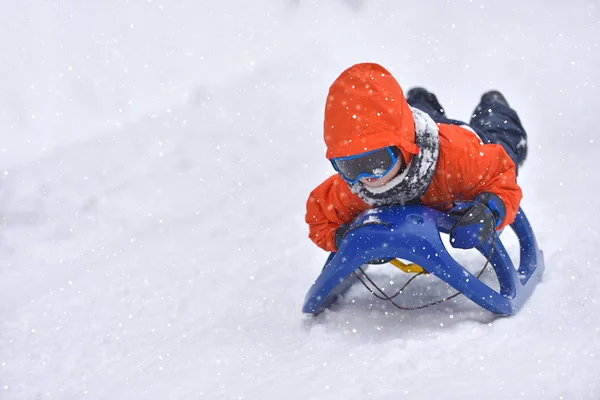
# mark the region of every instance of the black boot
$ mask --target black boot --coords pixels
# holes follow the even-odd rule
[[[504,104],[505,106],[509,106],[508,103],[502,93],[496,90],[492,90],[483,94],[481,98],[480,103],[491,103],[496,102]]]
[[[409,90],[406,94],[406,99],[410,106],[415,106],[431,115],[431,111],[441,114],[441,116],[445,117],[445,112],[438,100],[434,94],[429,92],[424,88],[420,87],[416,87]]]
[[[527,135],[517,114],[509,105],[502,93],[496,90],[492,90],[485,93],[481,96],[480,102],[476,107],[469,124],[478,134],[484,143],[498,144],[504,147],[505,151],[518,167],[522,166],[527,156],[528,149],[527,144]]]

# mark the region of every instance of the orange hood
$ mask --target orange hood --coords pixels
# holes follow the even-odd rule
[[[327,159],[358,154],[388,146],[398,146],[406,162],[410,162],[413,154],[418,154],[419,148],[415,143],[414,121],[411,110],[398,83],[386,69],[376,63],[364,63],[354,65],[343,72],[330,87],[326,103],[324,122],[324,137],[327,148]]]

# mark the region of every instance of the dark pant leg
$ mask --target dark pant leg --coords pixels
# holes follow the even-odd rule
[[[435,95],[422,88],[416,88],[409,91],[406,99],[409,105],[426,113],[437,123],[441,123],[459,125],[468,125],[464,122],[447,118],[443,108],[440,104]]]
[[[476,131],[482,140],[486,143],[501,144],[517,167],[522,166],[527,156],[527,135],[515,110],[503,103],[498,101],[488,101],[484,100],[476,108],[473,114],[469,125]]]
[[[527,155],[527,137],[516,111],[501,102],[495,101],[484,101],[479,104],[473,114],[469,125],[474,129],[484,143],[501,144],[518,169],[524,162]],[[422,88],[416,88],[409,91],[406,98],[409,105],[427,113],[436,123],[441,123],[459,125],[468,125],[461,121],[447,118],[444,111],[435,95]]]

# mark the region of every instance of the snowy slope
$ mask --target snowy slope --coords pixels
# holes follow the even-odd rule
[[[104,1],[75,3],[61,0],[53,3],[9,1],[0,17],[0,129],[2,133],[0,211],[3,218],[0,246],[0,399],[431,399],[600,399],[600,306],[598,288],[600,144],[595,111],[600,80],[600,13],[593,2],[489,2],[475,1],[418,2],[410,7],[394,1],[268,1],[219,5],[215,2]],[[304,296],[327,256],[307,239],[303,205],[310,190],[332,172],[325,158],[321,127],[324,99],[328,86],[344,68],[361,61],[376,61],[391,69],[403,86],[424,85],[435,91],[451,117],[466,119],[484,90],[500,88],[518,111],[530,136],[530,156],[519,178],[525,193],[523,204],[545,253],[547,271],[531,299],[518,316],[498,319],[464,299],[412,313],[400,313],[355,287],[337,308],[313,319],[300,313]],[[373,275],[385,282],[398,278],[397,272],[381,266]],[[425,279],[414,290],[428,286],[441,293],[445,288]]]

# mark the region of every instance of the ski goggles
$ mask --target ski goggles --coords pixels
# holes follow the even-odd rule
[[[362,178],[380,178],[386,175],[394,166],[398,160],[398,150],[390,146],[383,148],[356,155],[333,158],[330,160],[334,168],[346,182],[352,185],[357,183]]]

